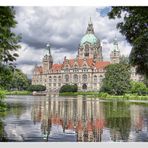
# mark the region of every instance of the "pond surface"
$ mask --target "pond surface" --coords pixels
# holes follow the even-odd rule
[[[84,96],[70,97],[61,97],[54,95],[48,97],[44,96],[8,96],[6,101],[10,107],[8,111],[4,115],[0,117],[0,141],[19,141],[42,142],[82,142],[141,142],[148,142],[148,101],[143,102],[141,101],[136,102],[122,101],[109,100],[109,101],[92,98]]]

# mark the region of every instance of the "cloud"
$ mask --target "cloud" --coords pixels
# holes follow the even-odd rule
[[[110,8],[106,7],[47,7],[15,7],[16,11],[16,19],[18,23],[16,28],[14,31],[18,34],[22,33],[22,41],[21,43],[22,47],[19,51],[20,56],[17,61],[17,64],[25,71],[31,76],[31,66],[33,67],[34,64],[38,64],[42,62],[42,58],[46,50],[45,50],[47,42],[50,42],[51,46],[51,51],[53,55],[54,62],[61,62],[65,56],[70,57],[75,57],[77,53],[78,47],[82,37],[85,33],[90,16],[91,16],[95,31],[96,36],[100,39],[101,43],[103,46],[103,55],[105,60],[109,60],[109,55],[111,48],[112,42],[116,34],[119,42],[119,47],[121,47],[121,53],[128,55],[130,52],[131,47],[125,40],[125,39],[119,32],[116,28],[116,24],[121,20],[109,20],[106,14]],[[104,40],[106,43],[106,45],[103,45]],[[28,69],[26,68],[28,64]]]

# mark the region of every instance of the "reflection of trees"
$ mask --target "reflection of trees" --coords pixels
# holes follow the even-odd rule
[[[125,102],[119,102],[115,101],[117,102],[107,102],[104,104],[105,108],[104,110],[105,112],[106,120],[107,128],[108,126],[111,130],[111,137],[113,141],[115,141],[121,139],[124,141],[127,141],[129,136],[129,133],[131,125],[131,119],[130,115],[129,104]]]
[[[16,115],[17,119],[18,118],[26,111],[26,106],[23,106],[23,104],[19,103],[15,104],[11,105],[13,104],[9,105],[7,112],[6,110],[6,114],[11,115],[11,114]]]
[[[4,125],[2,121],[0,119],[0,142],[2,142],[7,141],[6,136],[4,130]]]

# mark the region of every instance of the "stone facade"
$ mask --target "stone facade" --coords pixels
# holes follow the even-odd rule
[[[46,86],[47,90],[50,91],[58,91],[61,87],[62,85],[67,84],[75,84],[78,86],[78,90],[81,91],[97,91],[100,89],[102,81],[105,75],[105,67],[110,64],[113,63],[119,63],[120,53],[120,49],[119,51],[117,39],[115,39],[113,43],[114,47],[114,49],[112,50],[110,55],[111,61],[103,61],[102,50],[101,43],[100,45],[100,40],[96,37],[93,26],[93,25],[90,19],[85,35],[82,38],[78,49],[78,53],[77,57],[72,59],[68,59],[65,57],[62,64],[53,64],[53,59],[50,50],[50,46],[51,45],[47,44],[47,48],[49,52],[48,54],[47,54],[43,57],[42,66],[35,66],[33,73],[32,82],[33,86],[34,85],[40,84]]]

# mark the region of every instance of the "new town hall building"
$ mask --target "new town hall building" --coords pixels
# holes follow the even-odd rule
[[[102,80],[105,76],[105,67],[112,63],[119,63],[120,53],[117,40],[115,39],[113,43],[114,47],[111,52],[110,55],[110,61],[104,61],[103,59],[102,52],[102,48],[100,42],[95,33],[94,30],[91,20],[90,20],[85,34],[81,39],[76,58],[70,59],[64,58],[64,60],[62,64],[54,64],[53,62],[53,58],[50,51],[50,46],[48,43],[47,46],[49,53],[47,54],[43,57],[42,66],[35,66],[33,73],[32,82],[33,85],[39,85],[37,84],[45,85],[47,90],[50,91],[58,91],[61,87],[62,85],[67,84],[75,84],[78,86],[78,90],[81,91],[97,91],[100,89]],[[135,69],[132,70],[132,74],[131,76],[133,80],[136,80],[140,78],[135,74]]]

